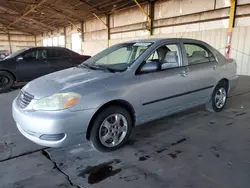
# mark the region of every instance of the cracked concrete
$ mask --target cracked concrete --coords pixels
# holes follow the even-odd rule
[[[70,185],[74,187],[81,188],[80,186],[74,184],[71,180],[69,175],[68,175],[60,169],[55,161],[54,162],[52,158],[51,160],[51,157],[49,153],[45,150],[43,150],[41,151],[44,156],[51,161],[54,165],[53,169],[57,169],[57,171],[64,175],[67,179]]]
[[[44,147],[39,146],[29,141],[20,134],[16,127],[14,120],[13,121],[11,110],[12,102],[17,95],[19,91],[20,90],[16,90],[9,93],[0,94],[0,161],[17,156],[24,153],[27,153],[44,148]]]
[[[57,187],[64,188],[69,187],[69,183],[65,177],[55,169],[53,167],[53,163],[49,162],[45,156],[40,154],[42,153],[38,152],[32,154],[6,161],[0,163],[0,188],[24,188],[28,187],[32,188]]]
[[[0,95],[0,141],[0,160],[6,160],[0,163],[0,188],[41,187],[51,188],[58,187],[93,187],[102,188],[109,187],[132,188],[143,187],[147,188],[154,187],[184,188],[182,187],[205,188],[223,187],[232,188],[244,188],[250,186],[250,136],[250,83],[250,77],[242,77],[236,91],[230,97],[227,107],[223,112],[214,114],[205,111],[203,107],[194,109],[135,128],[130,141],[125,147],[118,151],[111,153],[100,153],[92,149],[88,143],[83,143],[65,148],[44,148],[37,146],[24,138],[19,134],[10,115],[10,107],[11,101],[18,91]]]

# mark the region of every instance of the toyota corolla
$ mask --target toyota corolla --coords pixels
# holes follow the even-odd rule
[[[113,151],[124,145],[129,138],[131,131],[133,127],[205,103],[208,111],[220,112],[226,104],[228,93],[237,85],[236,62],[232,59],[227,59],[219,52],[209,45],[201,41],[189,39],[173,39],[152,39],[135,41],[118,44],[106,49],[78,66],[41,77],[29,83],[22,89],[17,97],[13,102],[13,116],[19,130],[27,138],[40,145],[52,147],[61,147],[74,143],[78,140],[89,140],[96,149],[103,152]]]

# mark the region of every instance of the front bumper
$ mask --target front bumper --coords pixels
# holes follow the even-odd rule
[[[18,99],[14,99],[12,106],[12,111],[13,117],[17,125],[18,130],[27,138],[32,141],[40,145],[48,147],[61,147],[81,142],[86,139],[86,134],[89,123],[95,112],[95,109],[91,109],[82,111],[72,112],[68,110],[54,111],[36,111],[24,109],[19,108]]]

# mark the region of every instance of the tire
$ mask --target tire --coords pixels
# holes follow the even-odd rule
[[[0,71],[0,93],[3,93],[9,91],[12,86],[14,83],[14,77],[8,72],[4,71]]]
[[[93,147],[97,150],[101,152],[111,152],[116,150],[122,147],[127,141],[128,140],[131,133],[132,126],[133,124],[132,119],[128,111],[125,109],[119,106],[110,106],[106,108],[105,108],[99,112],[95,119],[92,127],[90,133],[90,141]],[[115,145],[111,144],[116,143],[114,139],[112,138],[109,139],[104,142],[104,137],[108,135],[107,139],[108,138],[113,135],[111,134],[115,134],[114,137],[118,138],[119,144]],[[126,131],[118,133],[122,129],[126,130]],[[107,124],[108,126],[103,126],[105,121],[105,125]],[[117,120],[117,118],[120,118],[120,121],[118,121]],[[111,129],[106,128],[106,127],[110,126],[110,128]],[[113,129],[111,126],[114,126]],[[111,131],[116,131],[114,132]],[[119,126],[118,123],[119,122]],[[116,125],[117,122],[117,126]]]
[[[224,108],[227,102],[228,96],[228,86],[226,82],[219,82],[217,86],[215,88],[213,92],[210,100],[209,103],[206,104],[206,109],[211,112],[221,112]],[[221,91],[225,92],[225,97],[223,97],[223,100],[221,100],[221,104],[220,105],[216,104],[218,100],[220,99],[216,98],[217,94],[223,93]],[[224,94],[222,95],[224,96]]]

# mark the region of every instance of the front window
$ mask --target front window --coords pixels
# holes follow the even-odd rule
[[[161,70],[169,69],[172,68],[176,68],[182,66],[180,56],[181,56],[179,48],[177,44],[166,44],[168,45],[163,45],[153,52],[146,61],[146,63],[149,63],[154,62],[158,63]]]
[[[47,58],[47,54],[45,49],[40,49],[42,50],[34,50],[30,51],[23,55],[23,59],[26,60],[36,60],[43,59]]]
[[[93,68],[104,68],[115,71],[124,71],[135,62],[135,60],[139,58],[152,44],[152,43],[143,42],[141,43],[125,43],[116,45],[101,52],[83,63],[82,66],[86,66],[87,65]]]

